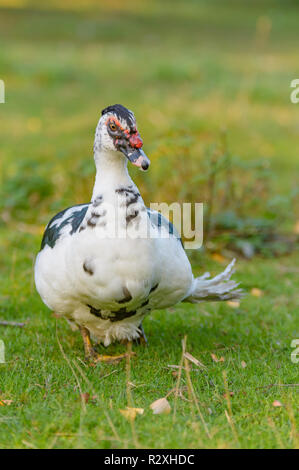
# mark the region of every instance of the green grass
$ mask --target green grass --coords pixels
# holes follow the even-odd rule
[[[57,321],[42,303],[34,289],[33,262],[39,247],[43,227],[55,212],[75,203],[86,202],[90,197],[94,174],[92,155],[93,132],[101,109],[110,104],[119,102],[135,110],[146,151],[152,160],[150,171],[144,175],[132,168],[131,172],[147,202],[183,200],[206,201],[205,187],[197,176],[204,167],[208,151],[218,140],[222,130],[226,128],[230,151],[242,162],[266,161],[271,173],[271,195],[284,199],[298,186],[298,106],[289,103],[290,81],[299,76],[298,53],[296,48],[298,5],[294,2],[254,2],[204,2],[161,2],[115,2],[95,8],[95,2],[64,2],[48,2],[48,7],[38,11],[37,2],[24,2],[24,8],[8,9],[6,1],[0,0],[0,78],[6,82],[6,103],[0,105],[1,131],[0,162],[0,286],[0,319],[28,322],[24,328],[0,326],[0,337],[6,345],[6,364],[0,364],[0,400],[12,400],[11,406],[0,406],[0,448],[73,448],[154,447],[257,448],[298,447],[298,435],[295,431],[298,405],[298,388],[284,385],[298,383],[298,365],[291,362],[291,341],[298,337],[298,253],[279,258],[239,260],[236,277],[249,294],[236,310],[227,304],[180,305],[165,311],[154,312],[144,323],[149,342],[149,348],[133,347],[138,356],[131,360],[130,382],[134,405],[145,409],[144,414],[136,417],[133,429],[119,411],[128,405],[126,384],[128,377],[125,364],[88,366],[84,364],[81,338],[62,321]],[[188,351],[207,366],[203,372],[192,365],[191,380],[210,438],[206,433],[193,403],[178,398],[176,415],[174,420],[175,395],[168,396],[173,411],[167,416],[154,416],[148,406],[174,388],[177,380],[167,366],[180,364],[184,335]],[[191,254],[195,274],[210,270],[214,275],[224,268],[206,253]],[[287,213],[285,227],[291,229],[297,217],[295,202]],[[227,377],[233,427],[225,415],[230,409],[225,393],[224,371]],[[79,396],[81,391],[96,397],[83,406]],[[263,291],[263,297],[254,297],[249,292],[255,286]],[[111,354],[123,351],[123,345],[112,345],[108,350]],[[224,362],[213,362],[211,353],[224,357]],[[182,372],[181,387],[187,387],[187,377]],[[241,187],[247,175],[242,175],[238,183]],[[273,407],[274,400],[280,401],[283,406]]]

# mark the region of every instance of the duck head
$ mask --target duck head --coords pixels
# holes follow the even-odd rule
[[[102,114],[96,129],[94,150],[97,151],[120,152],[134,165],[143,170],[147,170],[150,164],[150,161],[142,149],[143,142],[137,128],[134,113],[120,104],[109,106],[102,111]]]

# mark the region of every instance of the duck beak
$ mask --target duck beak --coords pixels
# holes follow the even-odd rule
[[[116,148],[124,154],[131,163],[139,168],[144,171],[148,170],[150,163],[149,159],[141,148],[143,144],[141,137],[137,129],[135,133],[131,134],[130,135],[128,131],[124,131],[122,138],[117,138],[115,144]]]
[[[129,149],[134,151],[125,153],[126,156],[131,163],[139,168],[144,171],[145,171],[149,168],[150,162],[149,158],[146,155],[142,149]]]

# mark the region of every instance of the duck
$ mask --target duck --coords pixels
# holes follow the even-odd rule
[[[95,348],[96,342],[108,347],[112,342],[131,343],[135,341],[146,345],[146,339],[142,325],[144,319],[152,310],[167,309],[181,302],[197,303],[205,301],[221,301],[239,299],[243,294],[237,283],[231,277],[235,270],[235,259],[231,262],[223,272],[212,278],[208,272],[197,278],[193,275],[191,265],[178,232],[170,221],[158,211],[152,210],[145,205],[139,190],[129,175],[128,168],[129,162],[143,171],[148,170],[151,162],[143,150],[143,141],[138,130],[134,112],[119,104],[103,108],[96,129],[93,149],[96,172],[91,202],[72,206],[54,215],[46,227],[34,268],[36,289],[45,305],[59,317],[66,319],[72,328],[81,331],[86,359],[95,362],[117,362],[127,356],[127,352],[116,356],[101,354]]]

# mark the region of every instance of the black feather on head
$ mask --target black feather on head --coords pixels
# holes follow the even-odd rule
[[[133,112],[128,109],[125,107],[119,104],[115,104],[115,105],[108,106],[108,107],[102,110],[102,115],[109,113],[113,113],[114,114],[120,119],[124,119],[130,128],[131,127],[135,125],[135,118]]]

